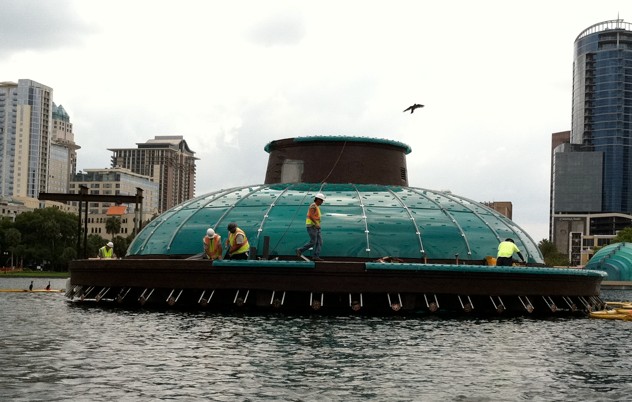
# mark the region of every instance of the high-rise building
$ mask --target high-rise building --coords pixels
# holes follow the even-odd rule
[[[571,132],[571,143],[580,145],[582,152],[603,152],[603,162],[602,211],[632,213],[632,153],[630,149],[632,137],[632,24],[619,20],[614,20],[593,25],[582,32],[575,41],[575,51],[573,83],[573,112]]]
[[[592,247],[605,244],[621,229],[632,224],[632,24],[617,19],[592,25],[579,34],[574,45],[572,116],[571,130],[567,141],[560,132],[553,134],[552,149],[551,206],[551,237],[560,252],[568,253],[573,264],[583,262],[582,254],[590,255]]]
[[[8,197],[15,196],[36,198],[40,192],[47,192],[48,168],[51,134],[52,106],[52,89],[34,81],[26,79],[20,79],[17,84],[12,82],[0,82],[0,196]]]
[[[163,212],[189,199],[194,197],[196,169],[195,162],[198,158],[194,157],[194,152],[190,150],[183,136],[158,136],[143,143],[137,143],[138,148],[124,148],[108,149],[113,152],[112,161],[112,167],[120,167],[128,169],[138,174],[150,177],[159,184],[159,200],[158,204],[159,212]]]
[[[69,182],[72,176],[76,173],[77,151],[80,147],[74,142],[74,136],[73,127],[68,114],[65,110],[62,105],[57,106],[53,102],[52,120],[53,124],[52,129],[50,153],[48,172],[48,192],[53,193],[67,193],[69,189]]]

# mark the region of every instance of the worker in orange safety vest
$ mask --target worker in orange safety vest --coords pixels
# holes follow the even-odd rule
[[[321,193],[317,193],[314,198],[314,202],[310,204],[306,219],[306,227],[309,237],[309,241],[301,247],[296,249],[296,256],[303,258],[303,252],[304,252],[312,247],[312,261],[324,261],[320,256],[322,246],[321,227],[321,216],[320,205],[324,202],[325,196]]]
[[[204,252],[207,258],[211,260],[216,260],[221,259],[222,255],[222,249],[221,236],[215,232],[213,228],[209,228],[206,234],[203,238]]]

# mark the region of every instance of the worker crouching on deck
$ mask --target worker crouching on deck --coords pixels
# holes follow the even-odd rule
[[[229,232],[228,240],[227,238],[226,244],[228,248],[225,258],[232,260],[247,260],[249,255],[248,254],[250,246],[248,240],[244,231],[239,228],[235,222],[229,223],[227,228]]]
[[[110,240],[105,246],[101,247],[98,251],[98,257],[101,259],[111,259],[116,258],[116,257],[113,251],[113,244]]]
[[[496,265],[499,266],[513,266],[513,259],[512,257],[515,252],[518,255],[523,263],[525,263],[525,260],[519,249],[511,238],[507,238],[507,239],[499,244]]]
[[[206,234],[203,238],[204,252],[207,258],[211,260],[217,260],[221,259],[223,250],[221,240],[221,236],[215,232],[213,228],[209,228]]]

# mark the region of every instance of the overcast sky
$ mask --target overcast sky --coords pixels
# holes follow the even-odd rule
[[[320,135],[365,136],[397,140],[412,146],[407,161],[411,186],[447,191],[478,201],[513,201],[514,221],[538,241],[548,236],[551,133],[570,130],[571,114],[573,44],[578,34],[593,24],[619,17],[632,23],[632,1],[398,1],[266,1],[258,0],[206,1],[125,1],[0,0],[0,81],[34,80],[54,89],[53,101],[69,113],[78,146],[78,169],[110,167],[111,148],[132,147],[157,135],[182,135],[198,158],[196,196],[225,187],[263,183],[268,154],[262,149],[270,141],[289,137]],[[415,102],[427,105],[413,114],[401,112]]]

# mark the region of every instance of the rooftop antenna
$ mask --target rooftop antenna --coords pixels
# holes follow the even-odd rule
[[[616,29],[620,29],[622,27],[620,26],[621,20],[619,18],[619,12],[618,10],[617,16]],[[617,33],[617,40],[616,47],[619,48],[619,33]]]

